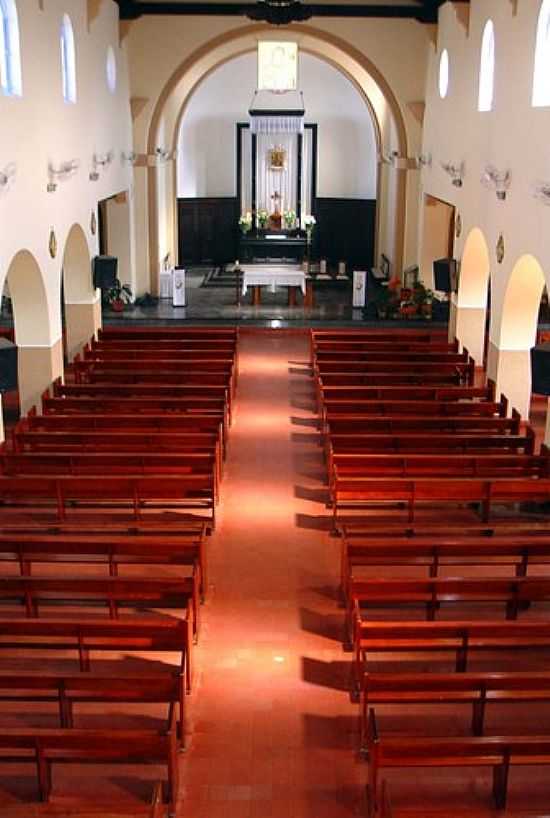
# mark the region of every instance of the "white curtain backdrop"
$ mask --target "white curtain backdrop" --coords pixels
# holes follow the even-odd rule
[[[301,211],[301,218],[312,213],[312,170],[313,150],[312,129],[307,127],[304,131],[302,143],[302,162],[301,191],[301,200],[302,204]]]
[[[266,209],[269,214],[275,212],[275,200],[271,198],[275,192],[280,193],[279,208],[281,214],[288,209],[296,211],[297,203],[297,134],[257,134],[257,209]],[[284,170],[271,170],[269,164],[269,149],[280,146],[286,151],[286,161]]]
[[[251,143],[251,134],[249,128],[244,128],[240,131],[241,137],[241,216],[252,210],[252,166]]]

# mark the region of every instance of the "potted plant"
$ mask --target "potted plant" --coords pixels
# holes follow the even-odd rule
[[[376,311],[379,319],[383,320],[391,317],[395,309],[396,305],[395,293],[387,287],[381,287],[378,292],[375,298]]]
[[[130,286],[127,284],[122,284],[117,278],[115,285],[107,290],[105,296],[105,301],[114,312],[123,312],[126,306],[132,302],[132,292]]]
[[[413,300],[417,307],[419,314],[431,319],[432,312],[433,291],[425,287],[425,285],[421,282],[416,282],[413,292]]]

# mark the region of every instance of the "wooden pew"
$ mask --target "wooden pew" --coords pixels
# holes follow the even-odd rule
[[[418,372],[415,368],[407,370],[393,371],[391,367],[388,369],[381,369],[374,371],[350,371],[342,369],[328,372],[324,371],[313,373],[317,383],[321,382],[326,386],[335,385],[362,386],[402,386],[407,385],[424,386],[428,385],[441,387],[458,386],[464,386],[462,375],[458,370],[444,371],[433,369]]]
[[[340,341],[383,341],[400,343],[409,342],[430,344],[434,342],[447,342],[449,333],[444,329],[415,328],[410,329],[376,328],[362,329],[358,330],[353,328],[323,329],[310,329],[310,338],[312,343]]]
[[[435,673],[365,673],[361,681],[360,731],[362,751],[367,752],[367,725],[368,709],[380,705],[405,705],[410,709],[413,705],[438,704],[469,705],[472,709],[471,730],[474,736],[483,736],[486,710],[489,703],[506,704],[550,702],[550,672],[517,672]]]
[[[57,378],[52,385],[53,397],[72,397],[143,396],[170,397],[176,398],[189,396],[197,398],[208,397],[221,398],[229,402],[230,396],[227,387],[221,384],[166,384],[128,383],[104,382],[72,384],[64,384]],[[44,394],[49,397],[48,390]]]
[[[383,433],[339,433],[331,432],[327,444],[327,458],[330,459],[331,454],[358,453],[375,453],[380,452],[402,454],[433,454],[448,452],[471,454],[522,452],[527,455],[533,455],[535,448],[535,433],[528,427],[520,434],[492,434],[486,436],[464,432],[455,434],[447,433],[430,434],[428,429],[423,433],[407,432]]]
[[[417,351],[408,349],[404,350],[396,349],[390,349],[378,351],[369,349],[365,350],[355,348],[350,350],[315,349],[314,360],[319,369],[323,368],[325,364],[335,363],[342,364],[342,369],[346,369],[348,362],[355,363],[385,363],[390,361],[432,364],[445,364],[468,365],[471,357],[466,349],[462,352],[454,351],[435,351],[430,347],[425,348]]]
[[[12,606],[24,605],[27,617],[39,617],[40,610],[45,606],[61,606],[69,603],[75,607],[106,605],[110,619],[119,619],[119,608],[126,607],[138,610],[154,608],[172,608],[182,610],[191,623],[195,640],[198,636],[200,624],[199,611],[198,584],[195,577],[131,576],[86,577],[80,576],[0,576],[0,603]]]
[[[529,530],[526,523],[525,531],[507,534],[473,532],[469,534],[461,528],[454,533],[443,530],[411,536],[391,535],[384,537],[365,531],[345,530],[342,539],[341,585],[346,595],[351,575],[362,567],[397,566],[417,567],[431,577],[438,577],[443,569],[457,566],[504,567],[511,569],[515,576],[527,576],[529,569],[534,566],[550,566],[550,533],[542,529]]]
[[[389,480],[368,477],[342,478],[336,476],[333,489],[333,515],[334,529],[338,529],[340,510],[347,509],[366,511],[375,504],[397,505],[397,516],[402,516],[400,508],[404,506],[407,520],[413,523],[419,503],[431,508],[477,503],[480,507],[480,517],[484,522],[490,519],[493,507],[498,504],[507,505],[523,502],[547,502],[550,498],[550,479],[492,478],[487,480],[462,478],[404,478],[396,477]]]
[[[91,668],[91,653],[173,653],[179,655],[178,664],[173,668],[185,676],[188,691],[191,684],[191,664],[192,638],[190,632],[190,621],[173,617],[130,616],[115,620],[104,617],[73,617],[67,618],[0,618],[0,656],[16,651],[19,658],[24,650],[25,658],[33,658],[35,653],[39,651],[41,663],[44,651],[65,658],[67,651],[77,651],[80,672],[89,672]]]
[[[39,508],[53,521],[70,519],[74,508],[82,507],[104,513],[113,512],[119,509],[130,514],[137,522],[148,509],[207,511],[205,519],[212,529],[215,525],[215,508],[216,504],[214,478],[212,474],[199,474],[183,475],[165,474],[148,476],[120,475],[57,476],[53,477],[35,476],[0,477],[0,517],[3,521],[11,511],[19,512]]]
[[[169,730],[90,729],[34,728],[3,728],[0,734],[0,750],[2,764],[16,764],[31,763],[36,770],[40,801],[48,802],[52,791],[52,767],[57,763],[96,764],[111,765],[115,764],[164,765],[167,771],[167,790],[166,801],[175,812],[178,787],[178,767],[176,730],[173,724]]]
[[[196,326],[192,327],[178,325],[158,327],[153,326],[141,327],[130,327],[104,326],[98,330],[98,341],[125,340],[133,341],[138,340],[155,342],[169,340],[190,340],[197,339],[238,341],[239,335],[239,328],[234,326],[230,327],[200,327]]]
[[[53,672],[43,668],[35,671],[0,671],[0,702],[15,702],[19,705],[27,703],[45,703],[57,705],[60,728],[74,728],[74,708],[80,704],[95,704],[122,703],[145,704],[150,703],[168,705],[166,728],[171,724],[173,707],[178,709],[177,723],[179,735],[183,745],[185,738],[185,679],[177,672],[159,672],[140,675],[93,673],[73,673]]]
[[[113,431],[122,433],[137,432],[150,433],[163,432],[196,434],[209,433],[217,433],[222,446],[222,453],[225,453],[226,432],[223,415],[214,413],[205,414],[191,413],[173,415],[169,413],[153,414],[119,414],[115,416],[110,414],[91,413],[38,415],[34,406],[17,425],[15,435],[32,430],[69,432],[74,431],[90,432],[97,431]]]
[[[368,655],[373,654],[404,654],[409,657],[417,653],[452,653],[455,657],[455,670],[459,673],[466,672],[471,652],[517,652],[531,650],[541,651],[550,648],[550,620],[532,620],[526,619],[513,621],[505,620],[484,619],[478,620],[429,621],[380,621],[364,620],[357,622],[354,640],[354,654],[352,679],[359,689],[359,681],[368,668]]]
[[[110,576],[118,576],[121,566],[149,566],[153,565],[174,566],[190,566],[197,570],[201,593],[205,595],[207,584],[207,565],[204,527],[196,530],[182,528],[175,532],[161,535],[149,534],[128,534],[86,531],[49,533],[48,529],[41,531],[37,530],[5,532],[0,529],[0,563],[18,564],[21,575],[30,576],[33,572],[33,566],[51,564],[97,565],[106,567]]]
[[[352,638],[372,608],[391,608],[392,619],[396,619],[396,611],[404,609],[408,614],[411,608],[424,607],[427,621],[433,621],[443,605],[504,605],[506,620],[517,620],[520,610],[533,603],[550,601],[550,578],[534,576],[512,577],[496,577],[484,576],[470,577],[396,578],[357,580],[352,576],[349,586],[347,614],[348,632]]]
[[[122,360],[138,361],[148,365],[152,362],[161,361],[180,361],[184,369],[187,364],[192,364],[206,362],[209,366],[214,363],[222,364],[221,369],[234,366],[234,352],[216,347],[209,348],[177,349],[159,349],[155,343],[149,347],[143,346],[137,349],[131,346],[127,346],[122,349],[118,347],[112,348],[107,343],[100,346],[85,346],[82,353],[82,360],[87,361],[99,361]]]
[[[320,389],[323,400],[356,400],[426,400],[445,401],[480,400],[495,401],[495,384],[490,381],[487,387],[461,386],[450,386],[446,387],[413,385],[378,386],[374,385],[369,386],[329,385],[325,385],[321,378]]]
[[[342,414],[326,413],[327,435],[351,433],[364,434],[389,434],[407,432],[423,432],[435,435],[441,432],[455,432],[483,434],[510,434],[517,435],[521,433],[521,416],[514,409],[511,418],[495,416],[490,417],[459,415],[392,415]]]
[[[451,342],[443,340],[439,341],[432,341],[428,344],[424,341],[417,340],[413,341],[400,340],[392,341],[388,339],[376,340],[371,335],[368,340],[346,340],[343,335],[340,339],[331,341],[319,340],[314,342],[314,354],[319,354],[323,352],[348,352],[352,351],[367,352],[402,352],[406,351],[417,352],[424,351],[446,353],[457,353],[459,349],[458,341]]]
[[[508,402],[505,398],[499,402],[481,401],[460,402],[419,400],[404,400],[379,401],[373,400],[324,400],[321,409],[321,429],[326,433],[330,425],[341,419],[351,418],[354,423],[363,416],[370,417],[381,417],[400,418],[406,416],[414,416],[419,418],[446,417],[507,418]]]
[[[367,812],[369,818],[379,815],[379,805],[381,801],[380,780],[380,770],[390,768],[413,770],[422,767],[438,768],[449,767],[491,767],[493,772],[493,798],[496,809],[506,809],[507,789],[510,767],[535,764],[550,765],[550,737],[542,735],[495,736],[487,737],[423,737],[379,736],[373,708],[369,712],[367,740],[369,763],[369,774],[367,790],[368,807]]]
[[[408,378],[412,375],[420,379],[420,384],[428,378],[439,379],[451,378],[456,379],[458,383],[474,384],[475,364],[472,358],[465,362],[441,362],[433,363],[420,361],[394,360],[389,354],[385,360],[363,361],[329,361],[317,362],[315,366],[315,376],[323,378],[332,373],[339,373],[343,372],[365,376],[369,376],[372,382],[378,382],[377,375],[387,373],[388,376]]]
[[[214,339],[206,337],[174,338],[168,338],[152,340],[151,339],[135,338],[97,341],[94,337],[90,341],[88,345],[89,350],[101,352],[105,349],[125,351],[148,350],[154,349],[158,351],[169,352],[192,352],[196,350],[200,352],[221,352],[225,354],[235,355],[238,347],[236,339]]]
[[[476,454],[472,455],[451,453],[429,454],[399,454],[353,453],[335,454],[330,452],[328,466],[330,487],[336,476],[340,478],[353,477],[377,477],[399,476],[403,477],[444,475],[450,477],[487,477],[500,476],[523,477],[527,476],[542,477],[550,477],[550,459],[546,456],[514,454]]]

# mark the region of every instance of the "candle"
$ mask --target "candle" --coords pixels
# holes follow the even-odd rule
[[[326,260],[324,259],[323,258],[320,262],[320,273],[322,274],[326,274],[327,266]]]
[[[345,262],[341,261],[338,264],[338,275],[345,275],[346,271],[346,266]]]
[[[305,274],[308,274],[308,261],[306,260],[305,259],[302,263],[302,269]]]

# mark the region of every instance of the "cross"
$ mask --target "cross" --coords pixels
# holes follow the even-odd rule
[[[279,210],[279,202],[282,198],[280,194],[276,191],[271,195],[271,199],[274,200],[274,211],[277,215],[280,211]]]

